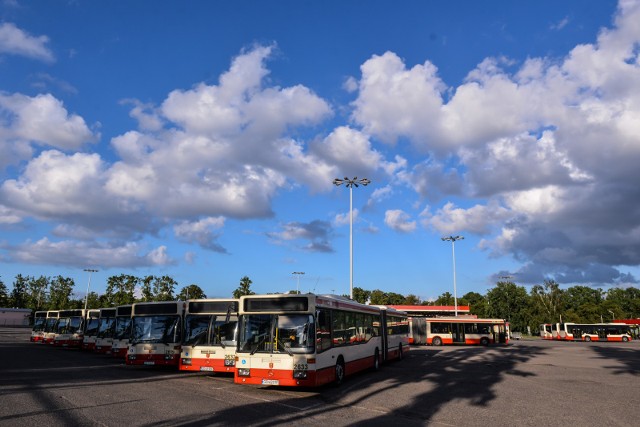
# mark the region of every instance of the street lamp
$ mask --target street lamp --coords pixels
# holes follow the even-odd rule
[[[361,185],[365,186],[371,183],[370,179],[364,178],[358,180],[357,176],[352,179],[345,177],[342,179],[337,178],[333,180],[333,184],[337,186],[344,184],[349,188],[350,192],[350,298],[353,299],[353,200],[352,191],[354,186],[357,187]]]
[[[300,276],[306,274],[303,272],[292,272],[293,275],[296,275],[297,281],[297,290],[296,288],[297,294],[300,294],[299,288],[299,284]]]
[[[612,323],[615,319],[615,315],[613,311],[611,310],[607,310],[612,316]]]
[[[452,249],[453,269],[453,273],[454,295],[454,304],[455,316],[459,315],[458,314],[457,295],[456,282],[456,278],[455,255],[455,241],[462,240],[465,238],[461,235],[456,236],[442,237],[441,240],[444,241],[450,241],[452,244]]]
[[[88,281],[87,292],[85,299],[85,304],[84,309],[86,310],[87,308],[88,298],[91,280],[91,274],[94,272],[98,272],[98,270],[94,269],[84,269],[84,271],[89,273],[89,277]]]

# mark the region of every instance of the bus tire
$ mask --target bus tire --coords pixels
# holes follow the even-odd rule
[[[484,337],[480,339],[480,345],[484,346],[488,346],[489,344],[489,339],[485,337]]]
[[[378,348],[376,348],[374,354],[373,370],[376,371],[378,371],[380,367],[380,359],[379,352]]]
[[[335,369],[335,385],[340,385],[344,381],[345,375],[345,365],[342,356],[340,356],[336,364]]]
[[[585,336],[585,341],[587,342],[591,342],[591,337],[589,336]]]
[[[439,337],[434,337],[432,341],[432,345],[435,346],[441,346],[442,344],[442,339]]]
[[[623,342],[628,342],[628,340],[629,340],[627,336],[623,336],[622,339]]]

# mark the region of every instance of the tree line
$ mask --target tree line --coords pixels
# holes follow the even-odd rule
[[[458,306],[470,306],[470,313],[481,318],[497,318],[509,320],[512,331],[536,333],[540,324],[565,322],[588,323],[610,322],[614,319],[623,319],[640,318],[640,290],[634,287],[622,288],[612,288],[607,291],[603,289],[577,285],[562,290],[556,281],[548,280],[542,284],[532,286],[529,291],[523,286],[519,286],[511,281],[501,281],[483,295],[477,292],[468,292],[458,299]],[[416,296],[411,294],[406,296],[397,293],[378,290],[369,291],[354,287],[354,299],[359,302],[380,305],[454,305],[454,296],[447,291],[433,301],[422,301]]]
[[[483,295],[477,292],[469,292],[458,298],[458,306],[470,306],[470,313],[482,318],[501,318],[510,321],[512,330],[523,332],[536,332],[540,323],[576,322],[583,323],[609,322],[614,319],[640,318],[640,290],[634,287],[622,288],[612,288],[607,291],[586,286],[573,286],[562,290],[557,282],[549,280],[540,285],[532,286],[529,290],[510,281],[501,281]],[[201,287],[196,284],[184,285],[176,295],[177,282],[170,276],[149,276],[139,277],[122,274],[109,277],[105,293],[101,294],[91,291],[86,300],[87,308],[112,307],[146,301],[165,301],[207,298]],[[75,296],[73,279],[66,277],[27,276],[17,275],[10,292],[0,278],[0,307],[28,308],[36,311],[84,308],[86,299]],[[422,301],[414,294],[405,295],[376,289],[371,291],[358,287],[353,287],[354,301],[379,305],[454,305],[454,296],[447,291],[432,301]],[[255,293],[251,290],[252,280],[245,276],[240,279],[239,286],[231,293],[233,298]]]

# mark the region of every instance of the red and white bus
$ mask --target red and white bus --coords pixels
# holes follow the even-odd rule
[[[242,296],[240,300],[240,322],[234,382],[241,384],[254,384],[288,386],[318,386],[333,382],[340,384],[345,376],[370,368],[377,369],[386,353],[389,341],[398,343],[398,349],[405,341],[408,347],[408,328],[403,325],[385,330],[386,326],[381,307],[364,305],[336,295],[306,295],[278,294]],[[394,312],[390,317],[394,323],[406,321],[406,313]],[[399,341],[395,341],[397,334],[402,336]]]
[[[59,313],[59,317],[56,328],[57,334],[54,339],[54,345],[57,346],[71,348],[81,348],[83,337],[83,331],[85,319],[85,310],[81,309],[73,309],[69,310],[61,310]]]
[[[98,331],[96,338],[96,342],[94,352],[105,354],[110,354],[113,342],[113,337],[115,330],[115,324],[116,308],[100,308],[100,317]]]
[[[127,355],[128,347],[131,334],[131,327],[132,321],[131,317],[132,305],[125,305],[116,307],[115,326],[111,352],[112,356],[124,359]]]
[[[481,345],[487,345],[496,343],[507,344],[509,340],[509,323],[502,319],[454,318],[432,318],[426,319],[427,344],[436,346],[452,344]]]
[[[565,323],[561,324],[556,324],[557,334],[558,340],[569,341],[606,341],[627,342],[633,340],[630,331],[630,326],[623,323],[596,323],[592,324],[576,323]]]
[[[45,324],[43,329],[41,343],[48,344],[53,344],[56,334],[56,327],[58,320],[59,314],[59,310],[51,310],[47,312],[47,316]]]
[[[180,357],[182,337],[182,322],[185,309],[185,303],[181,301],[173,301],[171,302],[157,302],[135,303],[132,307],[132,333],[126,361],[126,365],[171,365],[178,366]]]
[[[238,299],[200,299],[187,301],[184,324],[184,337],[181,350],[179,369],[189,371],[228,372],[233,372],[235,365],[235,358],[237,342],[238,304]]]
[[[100,309],[89,309],[86,314],[86,321],[82,345],[82,349],[92,351],[95,349],[100,319]]]
[[[38,342],[42,341],[43,337],[43,331],[46,323],[47,315],[47,311],[36,311],[34,315],[34,322],[31,333],[30,342]]]
[[[547,340],[552,340],[554,339],[553,335],[554,325],[550,324],[540,324],[539,327],[539,333],[542,339]]]

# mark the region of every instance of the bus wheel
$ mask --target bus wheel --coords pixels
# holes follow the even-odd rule
[[[442,345],[442,341],[440,337],[434,337],[432,341],[432,345],[435,346],[440,346]]]
[[[480,344],[483,346],[488,346],[489,344],[489,339],[485,337],[483,337],[482,339],[481,337]]]
[[[585,339],[586,342],[590,342],[591,341],[591,337],[590,336],[586,336]]]
[[[623,342],[627,342],[628,341],[628,337],[627,336],[623,336],[622,339]]]
[[[373,370],[375,371],[379,370],[380,364],[379,350],[376,348],[374,353],[374,357]]]
[[[339,385],[343,382],[345,375],[345,369],[344,362],[342,356],[340,356],[336,364],[335,369],[335,385]]]

